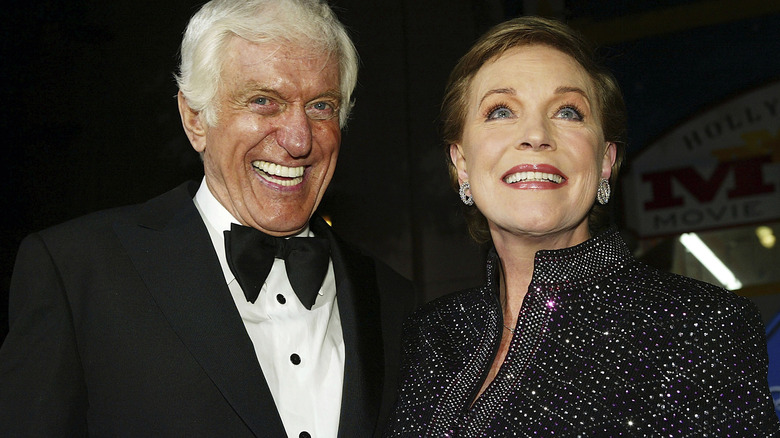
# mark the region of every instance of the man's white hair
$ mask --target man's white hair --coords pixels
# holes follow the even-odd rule
[[[341,99],[339,122],[341,127],[345,127],[352,105],[351,96],[357,82],[358,58],[356,50],[344,27],[324,0],[212,0],[201,8],[191,19],[185,32],[181,47],[181,63],[176,79],[180,90],[193,110],[199,112],[209,126],[215,126],[219,117],[216,101],[220,86],[223,60],[227,44],[233,36],[237,36],[253,43],[269,43],[289,44],[320,51],[327,56],[336,56],[339,68]]]

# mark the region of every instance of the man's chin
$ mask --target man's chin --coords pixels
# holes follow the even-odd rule
[[[296,234],[300,232],[308,225],[311,215],[304,213],[279,217],[271,219],[267,218],[263,220],[255,221],[252,226],[259,229],[267,234],[277,236],[287,236]]]

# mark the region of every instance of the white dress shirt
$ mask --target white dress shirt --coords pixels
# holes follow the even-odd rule
[[[209,190],[204,179],[193,200],[208,229],[228,286],[255,350],[256,354],[288,436],[298,438],[304,431],[314,438],[336,437],[338,431],[344,372],[344,344],[336,296],[335,278],[331,261],[323,285],[311,310],[307,310],[299,301],[289,282],[283,260],[276,259],[255,303],[248,302],[227,262],[223,232],[230,229],[230,223],[239,223],[217,200]],[[297,236],[308,237],[313,235],[308,227]]]

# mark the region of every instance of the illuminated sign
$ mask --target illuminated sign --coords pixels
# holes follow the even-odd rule
[[[642,237],[665,235],[775,220],[780,218],[780,81],[736,97],[688,120],[643,150],[632,162],[625,183],[624,196],[628,226]]]

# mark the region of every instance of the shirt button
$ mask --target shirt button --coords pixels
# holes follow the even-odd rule
[[[311,434],[305,431],[304,431],[299,434],[299,438],[311,438]]]
[[[281,304],[285,304],[286,302],[286,298],[281,294],[277,294],[276,298],[279,303]]]
[[[290,356],[290,359],[291,363],[295,365],[299,365],[301,363],[301,359],[299,355],[294,353]]]

